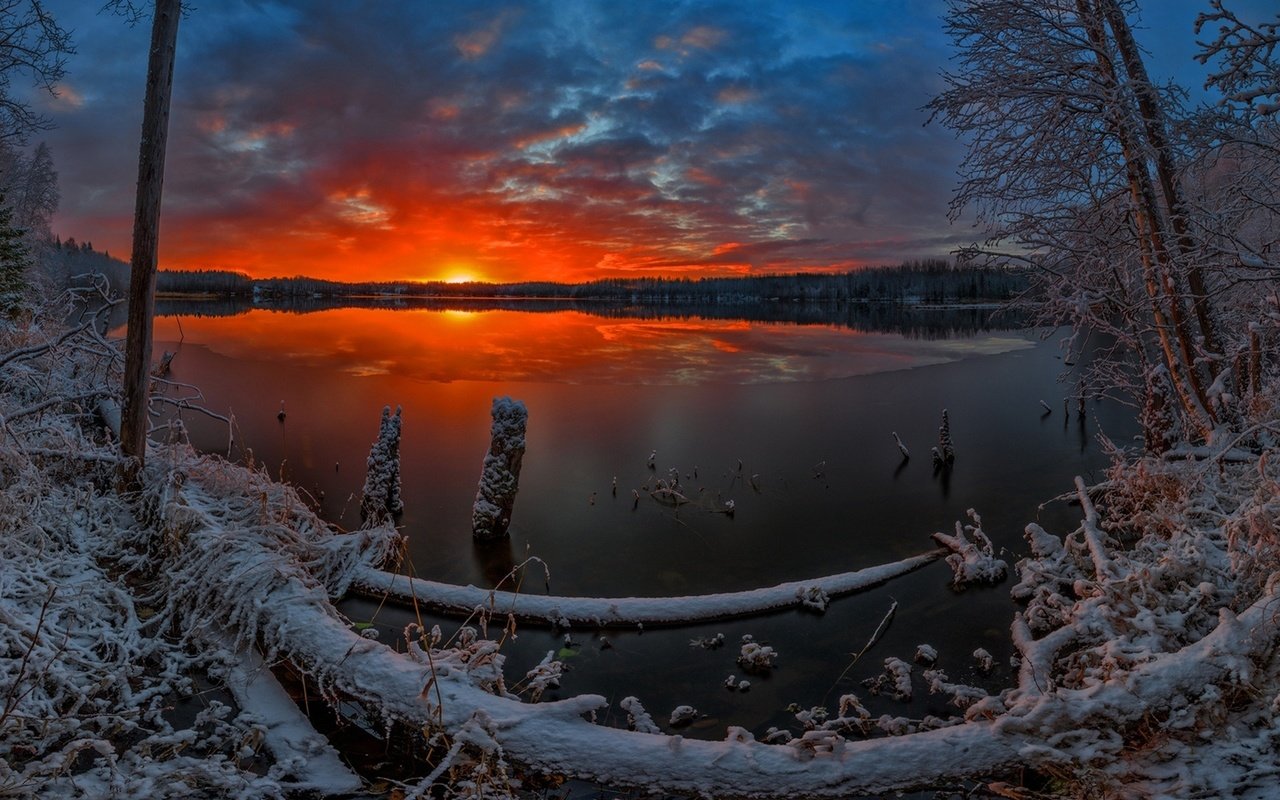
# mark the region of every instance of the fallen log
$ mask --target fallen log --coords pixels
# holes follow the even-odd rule
[[[975,718],[954,726],[887,738],[852,742],[840,736],[802,737],[785,744],[762,744],[741,728],[730,727],[724,741],[708,741],[607,728],[588,720],[609,705],[601,695],[584,695],[557,702],[528,704],[506,695],[500,681],[487,691],[476,683],[475,666],[456,651],[410,644],[417,659],[357,635],[333,610],[325,589],[347,583],[337,564],[348,564],[347,575],[367,572],[363,544],[352,537],[319,549],[344,556],[323,564],[327,577],[323,582],[289,557],[295,552],[312,552],[314,545],[304,542],[283,549],[224,523],[242,516],[219,511],[228,501],[205,492],[196,467],[165,509],[170,522],[183,529],[185,554],[172,579],[182,581],[194,575],[217,575],[223,586],[209,604],[228,606],[218,618],[235,620],[241,637],[259,638],[273,656],[290,660],[320,682],[332,696],[346,698],[387,719],[437,731],[518,764],[524,769],[661,792],[687,792],[719,797],[838,797],[935,785],[940,781],[992,775],[1013,766],[1071,765],[1086,757],[1072,749],[1072,735],[1122,730],[1169,709],[1176,700],[1203,697],[1206,685],[1248,685],[1258,673],[1255,658],[1272,650],[1277,636],[1277,591],[1274,583],[1239,616],[1221,608],[1216,627],[1197,641],[1082,689],[1006,690],[991,720]],[[490,664],[500,670],[500,655],[490,653]],[[1032,651],[1038,642],[1023,640],[1019,646]]]
[[[351,592],[408,605],[416,605],[448,613],[469,615],[479,608],[492,613],[511,614],[523,622],[559,625],[587,624],[599,627],[646,625],[670,625],[746,616],[793,607],[826,608],[815,604],[813,597],[848,595],[877,586],[936,561],[949,551],[936,549],[906,559],[853,571],[745,591],[674,597],[585,597],[543,596],[430,581],[370,568],[359,569],[352,578]]]

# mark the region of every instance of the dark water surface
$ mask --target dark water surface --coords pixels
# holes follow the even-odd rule
[[[746,589],[875,565],[931,549],[930,533],[946,529],[973,507],[1011,565],[1025,549],[1020,532],[1032,520],[1062,534],[1075,526],[1076,511],[1062,503],[1040,504],[1071,489],[1074,474],[1096,478],[1107,463],[1094,437],[1100,429],[1122,445],[1136,432],[1128,408],[1090,400],[1086,419],[1064,418],[1057,348],[1030,331],[979,329],[959,333],[953,323],[919,310],[911,334],[858,331],[846,322],[802,325],[689,316],[657,319],[560,311],[334,309],[298,315],[257,309],[240,315],[166,317],[158,321],[157,349],[177,350],[171,377],[201,387],[207,407],[235,418],[235,459],[249,446],[258,461],[315,495],[326,518],[354,528],[366,457],[383,404],[404,406],[402,525],[416,575],[490,587],[529,554],[549,564],[552,592],[567,595],[671,595]],[[783,612],[759,618],[665,630],[607,632],[607,649],[596,631],[574,629],[561,696],[594,691],[615,701],[634,693],[662,724],[674,705],[688,702],[708,716],[685,734],[721,738],[727,723],[755,730],[795,723],[785,706],[834,705],[841,692],[856,691],[876,714],[946,714],[945,700],[928,697],[919,679],[913,703],[869,697],[860,685],[892,654],[909,660],[919,643],[935,645],[952,680],[1000,687],[1008,682],[1009,586],[954,592],[940,562],[872,591],[835,601],[826,614]],[[509,543],[477,548],[470,537],[470,511],[488,438],[490,399],[500,394],[520,398],[529,408],[528,445]],[[563,643],[563,633],[525,625],[507,646],[509,683]],[[746,676],[734,664],[743,633],[770,644],[781,654],[769,676]],[[674,510],[651,501],[642,486],[674,468],[699,502]],[[377,622],[389,642],[411,615],[360,600],[343,605],[354,620]],[[950,410],[957,460],[948,474],[935,474],[929,459],[943,407]],[[837,678],[876,628],[893,598],[901,604],[889,633],[837,686]],[[196,446],[226,453],[227,429],[187,414]],[[976,676],[969,653],[982,645],[1003,664],[990,678]],[[688,640],[723,632],[730,643],[717,651],[690,648]],[[730,673],[752,680],[750,692],[729,692],[721,684]],[[522,591],[546,592],[540,570],[528,574]],[[903,463],[890,433],[898,431],[914,456]],[[729,498],[737,505],[732,518],[714,511]],[[656,472],[645,466],[656,450]],[[288,417],[275,418],[283,399]]]

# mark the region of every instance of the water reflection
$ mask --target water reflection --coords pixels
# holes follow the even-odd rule
[[[1072,526],[1078,511],[1040,503],[1070,488],[1074,474],[1096,479],[1107,458],[1092,441],[1099,429],[1120,443],[1133,434],[1132,414],[1107,402],[1091,404],[1084,419],[1055,405],[1047,418],[1040,403],[1063,396],[1053,346],[1027,332],[986,329],[976,322],[958,337],[947,314],[897,311],[936,321],[930,336],[860,330],[849,318],[799,324],[620,309],[590,314],[579,308],[534,314],[486,303],[435,309],[332,308],[305,313],[235,308],[230,315],[163,317],[157,322],[157,349],[177,349],[172,378],[200,386],[210,409],[235,417],[236,458],[252,447],[257,461],[312,493],[326,519],[350,527],[359,524],[356,497],[383,404],[404,405],[402,529],[413,571],[427,578],[493,587],[530,554],[546,559],[556,593],[615,596],[732,591],[869,566],[920,552],[972,507],[1010,562],[1025,550],[1022,527],[1034,519],[1059,534]],[[838,601],[822,616],[793,612],[684,630],[609,633],[613,647],[595,646],[587,630],[562,694],[592,691],[614,699],[636,693],[655,711],[691,701],[718,723],[697,733],[723,737],[723,723],[743,724],[761,736],[767,726],[794,723],[785,707],[822,703],[876,672],[887,654],[908,658],[922,641],[938,647],[954,679],[999,686],[1009,675],[972,675],[968,654],[981,645],[1007,664],[1008,586],[951,594],[945,565],[938,564],[868,593]],[[489,435],[491,398],[517,396],[529,407],[528,445],[510,540],[482,547],[472,542],[470,512]],[[733,650],[690,650],[690,637],[751,634],[784,653],[780,667],[746,693],[726,692],[720,682],[735,667]],[[561,646],[560,633],[526,628],[504,648],[516,676]],[[706,503],[674,509],[651,501],[644,487],[673,468]],[[836,685],[850,653],[866,641],[893,600],[902,605],[877,651]],[[935,474],[929,457],[943,407],[949,408],[957,454],[955,465]],[[922,692],[909,708],[885,698],[867,698],[874,714],[943,714],[942,700]],[[347,607],[359,619],[376,619],[390,642],[411,616],[374,603]],[[188,428],[197,447],[226,452],[227,428],[192,414]],[[540,566],[533,568],[521,591],[548,592]],[[735,499],[735,516],[710,512],[714,501]],[[898,432],[914,456],[903,460],[890,432]],[[784,304],[788,313],[805,314],[804,304]],[[275,417],[282,399],[289,412],[283,423]],[[656,450],[656,471],[645,459]]]
[[[515,311],[534,314],[575,311],[602,317],[651,320],[674,319],[735,320],[833,326],[868,332],[895,333],[913,338],[936,339],[968,336],[980,332],[1021,329],[1025,324],[1018,313],[979,305],[939,307],[889,303],[837,303],[759,300],[719,303],[661,303],[627,304],[591,300],[516,298],[457,298],[441,299],[382,296],[374,297],[303,297],[250,299],[246,297],[226,297],[203,299],[179,298],[158,298],[156,315],[189,317],[238,316],[257,310],[302,314],[347,308],[374,309],[384,311],[441,311],[458,319],[488,311]],[[115,322],[122,323],[125,315],[122,307]]]
[[[228,315],[162,316],[156,322],[156,340],[197,341],[220,355],[335,369],[356,376],[393,375],[436,382],[471,381],[522,381],[586,384],[672,385],[714,383],[740,384],[828,380],[954,361],[961,358],[1028,348],[1033,344],[1024,333],[985,329],[990,312],[970,310],[895,312],[929,335],[912,337],[893,332],[858,330],[877,324],[873,318],[851,317],[852,310],[826,308],[827,316],[844,322],[781,324],[753,320],[707,318],[690,313],[672,317],[651,309],[610,309],[608,314],[569,310],[530,314],[527,301],[521,311],[487,307],[412,308],[389,313],[384,308],[347,306],[297,314],[256,308]]]

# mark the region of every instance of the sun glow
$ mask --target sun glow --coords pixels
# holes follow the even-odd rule
[[[425,280],[432,281],[437,281],[449,284],[459,284],[483,282],[488,279],[468,261],[453,261],[444,263],[433,275]]]

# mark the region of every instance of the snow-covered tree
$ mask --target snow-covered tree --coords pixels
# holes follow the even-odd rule
[[[1206,34],[1206,28],[1213,29],[1214,37],[1202,44],[1202,52],[1196,57],[1202,64],[1218,58],[1221,67],[1211,74],[1207,83],[1222,90],[1228,101],[1249,106],[1260,115],[1271,116],[1280,113],[1280,62],[1277,58],[1277,47],[1280,43],[1280,14],[1276,21],[1252,24],[1242,20],[1219,0],[1210,0],[1210,12],[1200,14],[1195,24],[1197,34]]]
[[[1170,390],[1170,412],[1184,436],[1202,440],[1238,420],[1232,400],[1242,394],[1241,371],[1232,369],[1233,357],[1248,338],[1248,321],[1222,294],[1234,279],[1210,245],[1232,224],[1194,194],[1189,169],[1217,148],[1207,129],[1188,128],[1175,91],[1159,88],[1150,79],[1128,20],[1136,5],[1128,0],[952,0],[946,24],[959,52],[957,67],[945,76],[948,88],[930,103],[933,113],[970,141],[952,211],[974,208],[987,238],[967,255],[1031,264],[1039,277],[1036,296],[1044,322],[1070,322],[1079,330],[1112,333],[1118,344],[1098,362],[1097,384],[1128,387],[1138,396],[1159,383]],[[1275,161],[1277,150],[1252,152],[1252,158]]]
[[[13,225],[13,210],[4,203],[4,199],[0,195],[0,314],[12,313],[21,301],[24,290],[27,284],[27,270],[30,265],[29,251],[24,240],[23,231]]]

